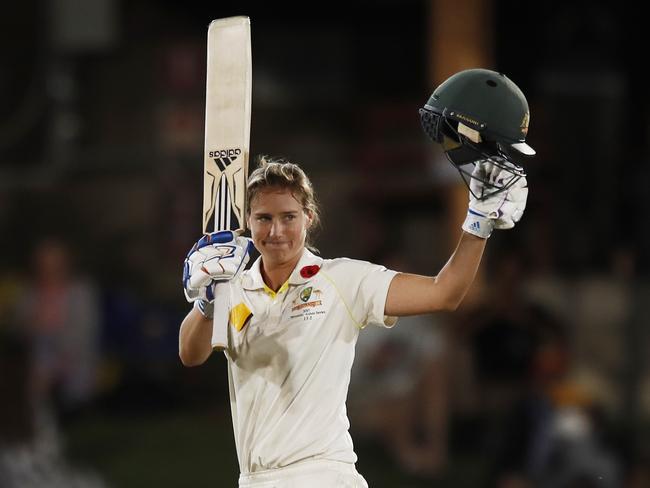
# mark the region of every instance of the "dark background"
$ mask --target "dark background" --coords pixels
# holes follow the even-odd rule
[[[346,256],[389,264],[389,256],[403,255],[402,270],[432,275],[444,264],[458,235],[450,195],[460,180],[420,130],[417,111],[441,79],[429,79],[435,48],[429,44],[438,2],[404,1],[301,3],[201,2],[92,0],[26,0],[3,6],[0,29],[0,314],[4,362],[0,374],[17,390],[1,389],[7,426],[20,403],[14,355],[24,345],[27,358],[39,337],[37,292],[44,276],[35,257],[50,244],[66,250],[71,269],[63,283],[81,283],[91,298],[83,302],[94,309],[92,380],[83,397],[68,401],[56,384],[37,399],[54,417],[62,463],[91,471],[109,486],[234,486],[238,471],[230,423],[225,360],[214,356],[201,368],[185,369],[177,358],[177,328],[188,309],[179,280],[184,256],[200,233],[206,32],[211,19],[233,15],[250,15],[253,41],[253,102],[251,153],[287,158],[300,164],[312,178],[323,210],[323,226],[316,243],[324,257]],[[382,443],[353,432],[361,470],[372,486],[647,486],[650,371],[647,361],[648,269],[650,250],[648,183],[648,100],[644,61],[647,44],[642,16],[613,3],[580,1],[515,2],[493,0],[483,30],[494,57],[483,66],[505,73],[525,92],[532,112],[528,141],[539,155],[526,162],[530,193],[525,217],[516,229],[491,236],[482,273],[468,300],[454,316],[436,319],[447,344],[444,377],[447,461],[435,476],[414,475],[390,457]],[[535,467],[535,432],[552,432],[554,423],[539,422],[536,406],[550,404],[549,412],[579,411],[590,423],[594,442],[583,457],[615,470],[596,474],[586,461],[569,481],[556,481]],[[546,345],[552,344],[566,361],[544,377]],[[579,447],[559,451],[555,473],[561,473]],[[66,370],[83,368],[68,354]],[[26,429],[21,439],[39,437]],[[512,436],[502,422],[511,419]]]

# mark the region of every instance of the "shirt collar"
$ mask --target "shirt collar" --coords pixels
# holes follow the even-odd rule
[[[297,285],[306,283],[322,268],[323,258],[314,254],[306,248],[305,248],[301,257],[291,274],[287,282],[291,285]],[[261,271],[261,263],[262,257],[260,256],[255,261],[243,278],[242,285],[244,289],[251,290],[264,289],[265,285]]]

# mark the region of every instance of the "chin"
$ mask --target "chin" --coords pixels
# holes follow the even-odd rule
[[[274,261],[283,262],[291,260],[297,254],[297,250],[293,247],[282,246],[277,248],[272,246],[264,246],[265,251],[263,254]]]

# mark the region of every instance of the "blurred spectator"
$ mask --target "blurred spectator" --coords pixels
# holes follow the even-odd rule
[[[71,265],[70,250],[63,241],[49,237],[37,243],[32,254],[31,273],[27,278],[24,291],[18,303],[18,321],[25,334],[29,338],[31,349],[32,370],[37,403],[53,403],[61,414],[70,413],[85,407],[92,399],[95,391],[100,350],[100,312],[95,287],[90,279],[76,275]]]
[[[483,306],[476,310],[468,320],[473,331],[471,339],[476,377],[482,402],[481,445],[488,456],[492,474],[486,486],[509,487],[569,488],[576,486],[615,488],[620,486],[620,464],[604,440],[605,427],[599,415],[599,406],[570,375],[573,352],[569,339],[569,325],[547,312],[547,307],[526,300],[523,284],[526,279],[520,258],[511,254],[493,263],[500,269],[486,295]]]
[[[396,326],[390,330],[371,326],[362,331],[358,340],[348,399],[348,407],[352,428],[360,438],[367,437],[380,442],[404,472],[424,478],[434,478],[440,475],[447,462],[447,397],[445,333],[443,320],[438,316],[413,316],[400,318]],[[374,261],[398,271],[407,271],[406,257],[387,255]]]
[[[64,458],[60,434],[53,419],[45,406],[34,401],[33,380],[29,345],[25,338],[8,332],[0,326],[0,399],[0,484],[1,488],[102,488],[106,486],[102,480],[92,473],[82,471],[70,465]]]

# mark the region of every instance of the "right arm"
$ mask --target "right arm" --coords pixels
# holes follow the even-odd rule
[[[212,330],[212,320],[202,315],[194,306],[184,319],[180,327],[179,342],[179,356],[184,366],[197,366],[203,364],[208,358],[212,352],[211,340]]]
[[[192,248],[185,259],[183,271],[183,283],[185,296],[188,301],[196,304],[182,322],[179,335],[179,356],[184,366],[197,366],[203,364],[212,352],[213,311],[214,285],[215,281],[227,281],[233,279],[246,265],[249,259],[252,245],[248,238],[237,235],[230,231],[220,231],[202,237]]]

